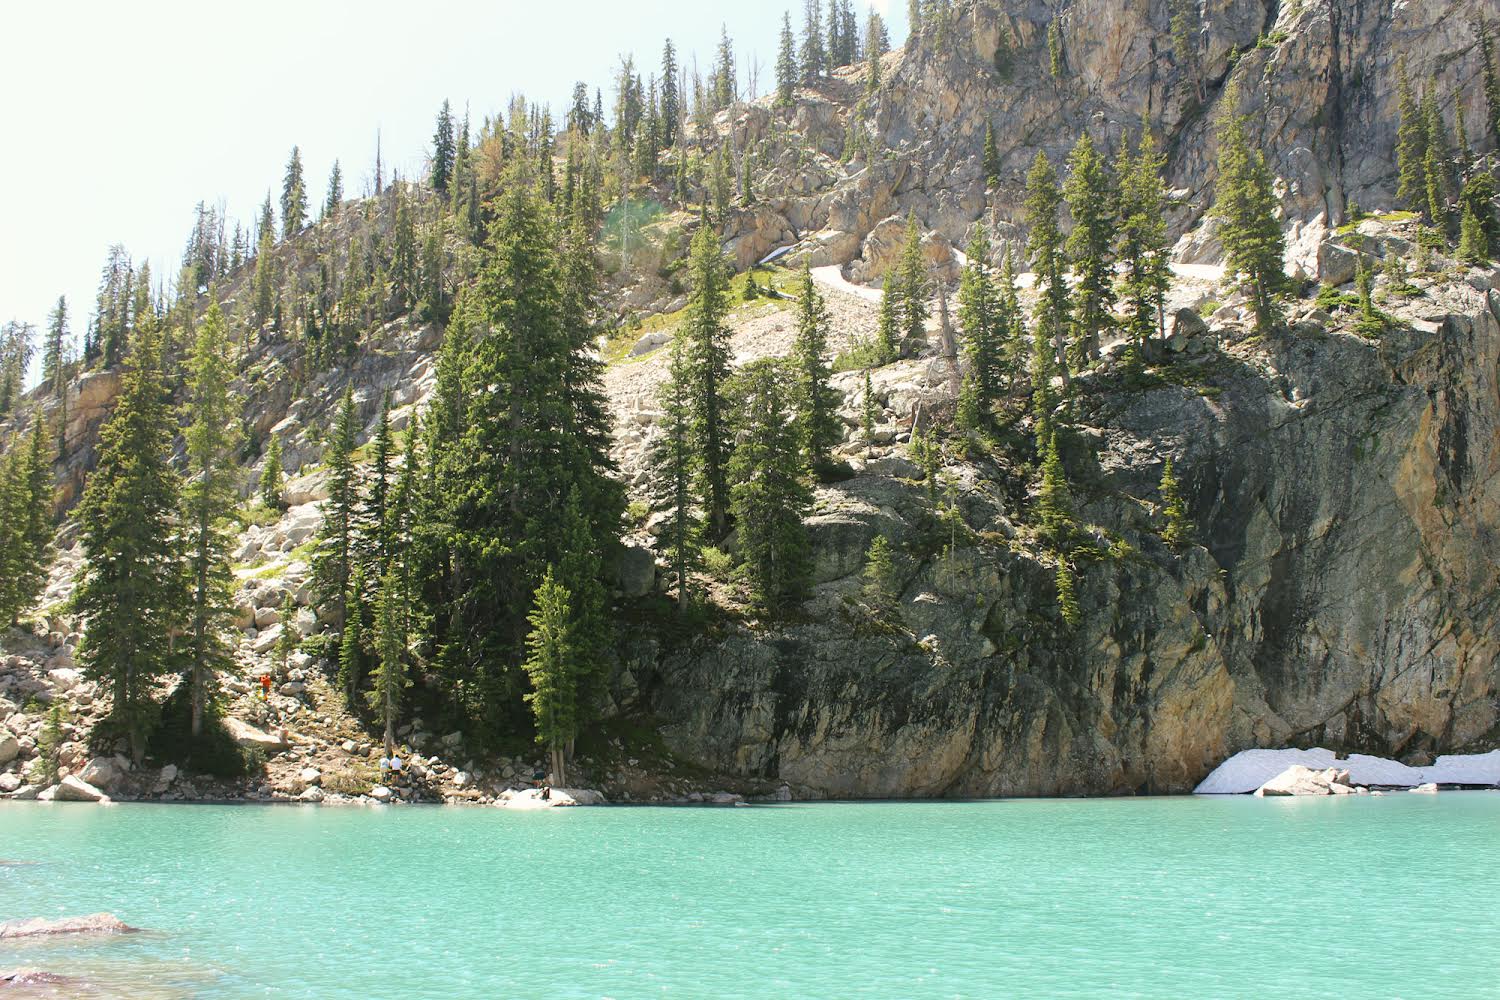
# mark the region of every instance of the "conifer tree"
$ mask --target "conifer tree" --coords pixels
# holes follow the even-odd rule
[[[866,446],[866,454],[869,454],[874,442],[875,427],[880,413],[875,399],[870,369],[866,368],[863,373],[862,416],[861,424]]]
[[[883,287],[874,344],[874,363],[878,366],[884,366],[896,360],[898,353],[900,317],[903,311],[901,290],[894,274],[888,274]]]
[[[191,595],[186,674],[191,710],[190,733],[195,740],[202,734],[204,716],[215,691],[214,675],[233,664],[226,636],[232,624],[234,582],[229,559],[231,527],[226,515],[236,504],[234,457],[238,442],[238,401],[229,386],[234,374],[228,357],[226,324],[217,301],[211,305],[199,327],[189,366],[189,427],[186,433],[188,478],[184,493],[184,519],[189,533],[187,550]]]
[[[968,430],[976,430],[987,420],[1000,396],[1003,376],[1002,344],[1005,334],[999,294],[990,267],[991,248],[985,227],[980,224],[966,252],[968,261],[960,280],[958,295],[958,318],[965,335],[965,371],[960,410],[961,424]]]
[[[323,210],[323,218],[332,219],[336,217],[343,200],[343,189],[341,169],[339,161],[335,159],[329,178],[327,192]]]
[[[1047,32],[1047,41],[1049,61],[1049,71],[1054,80],[1061,80],[1063,71],[1062,40],[1060,25],[1058,19],[1054,18],[1049,24]]]
[[[1114,301],[1114,238],[1119,227],[1116,212],[1117,198],[1107,165],[1088,135],[1083,134],[1069,157],[1069,174],[1063,190],[1074,226],[1065,244],[1075,278],[1074,301],[1077,338],[1075,342],[1082,357],[1097,359],[1100,334],[1109,323]]]
[[[678,609],[684,611],[691,601],[690,580],[700,561],[703,526],[694,491],[696,457],[693,451],[692,414],[688,365],[684,341],[679,337],[673,344],[670,375],[662,385],[659,398],[663,410],[662,433],[652,444],[650,463],[653,473],[653,497],[655,509],[667,515],[660,536],[665,543],[668,562],[676,576]]]
[[[1268,330],[1277,315],[1276,298],[1288,285],[1284,270],[1285,240],[1276,213],[1278,205],[1264,154],[1251,151],[1244,118],[1237,113],[1238,91],[1232,85],[1225,97],[1225,110],[1218,122],[1218,175],[1212,215],[1219,219],[1228,272],[1239,277],[1249,288],[1259,330]]]
[[[1487,21],[1481,17],[1477,24],[1477,33],[1481,44],[1483,89],[1486,100],[1487,113],[1486,129],[1493,144],[1500,144],[1500,82],[1497,78],[1492,36]]]
[[[907,42],[907,48],[909,49],[919,42],[923,33],[922,10],[922,0],[908,0],[908,20],[909,32]]]
[[[281,204],[283,225],[283,237],[288,238],[300,232],[305,225],[307,210],[307,196],[299,147],[294,145],[287,165],[283,181]]]
[[[1066,474],[1060,458],[1055,431],[1049,430],[1043,445],[1042,480],[1037,502],[1038,519],[1042,534],[1055,545],[1061,546],[1071,534],[1073,523],[1072,504]]]
[[[358,692],[363,678],[365,607],[364,591],[365,587],[363,565],[356,563],[353,568],[343,604],[345,610],[339,652],[339,666],[337,682],[348,706],[352,711],[357,705]]]
[[[67,304],[65,296],[60,296],[48,319],[47,337],[43,358],[42,382],[61,400],[65,395],[66,386],[67,316]]]
[[[926,324],[929,317],[927,265],[922,249],[922,235],[914,214],[908,214],[906,240],[896,268],[896,279],[900,294],[899,332],[902,338],[919,343],[926,338]]]
[[[992,124],[986,121],[982,155],[982,161],[986,188],[993,189],[999,186],[1001,168],[1000,157]]]
[[[881,612],[889,612],[899,599],[899,583],[892,549],[886,534],[877,534],[871,541],[867,549],[863,578],[863,591],[866,602],[874,609]]]
[[[387,754],[393,752],[404,690],[412,684],[407,675],[407,660],[410,642],[402,586],[396,567],[392,565],[381,579],[376,605],[374,621],[376,664],[371,676],[372,690],[367,693],[368,704],[383,727],[383,743]]]
[[[1067,264],[1058,217],[1062,196],[1058,188],[1056,173],[1044,153],[1039,151],[1027,179],[1027,220],[1030,230],[1027,245],[1039,291],[1036,307],[1037,334],[1050,342],[1052,355],[1046,370],[1056,370],[1062,375],[1065,392],[1070,385],[1065,336],[1066,319],[1069,312],[1069,290],[1066,278]]]
[[[1163,510],[1167,523],[1162,532],[1162,540],[1173,548],[1180,550],[1191,544],[1193,537],[1193,525],[1187,514],[1186,506],[1180,491],[1179,483],[1174,473],[1172,461],[1168,459],[1164,464],[1160,484],[1160,491],[1163,502]]]
[[[798,75],[798,65],[795,48],[795,42],[791,25],[789,12],[784,12],[780,37],[776,67],[777,95],[775,101],[776,107],[792,107]]]
[[[1055,577],[1055,582],[1058,593],[1059,610],[1064,621],[1069,628],[1076,627],[1081,619],[1081,610],[1077,599],[1075,576],[1071,566],[1066,558],[1059,556],[1058,567]]]
[[[34,605],[45,586],[53,531],[53,508],[56,496],[52,475],[52,454],[48,430],[39,413],[33,416],[32,428],[24,442],[16,440],[0,464],[0,626],[15,624],[21,614]]]
[[[678,87],[678,64],[674,45],[670,38],[664,42],[661,71],[660,114],[662,125],[662,143],[665,148],[669,148],[677,144],[679,123],[681,115],[681,97]]]
[[[1427,182],[1425,171],[1427,132],[1426,125],[1406,71],[1405,56],[1398,59],[1398,102],[1399,124],[1397,134],[1398,198],[1411,209],[1421,212],[1427,208]]]
[[[1426,141],[1426,151],[1424,157],[1424,169],[1426,176],[1429,214],[1437,228],[1447,231],[1449,221],[1448,204],[1453,181],[1453,165],[1447,136],[1436,95],[1436,81],[1429,85],[1422,102],[1422,111]]]
[[[811,579],[810,548],[803,519],[811,506],[811,493],[805,482],[806,469],[801,460],[797,434],[790,417],[784,385],[786,374],[776,359],[764,359],[747,365],[736,379],[741,439],[731,460],[732,500],[739,541],[754,603],[764,611],[778,614],[802,598]]]
[[[433,189],[443,196],[448,195],[454,166],[455,152],[454,128],[450,102],[445,98],[440,108],[435,125],[430,182]]]
[[[358,536],[363,551],[362,558],[368,567],[367,579],[380,579],[392,554],[391,549],[390,520],[391,506],[393,441],[390,423],[391,396],[388,390],[384,395],[375,433],[371,440],[371,458],[366,476],[367,484],[360,510]]]
[[[273,650],[280,676],[286,675],[291,654],[296,651],[299,641],[299,634],[296,625],[297,608],[291,590],[286,590],[278,615],[281,630]]]
[[[260,497],[263,505],[269,510],[280,509],[280,493],[284,477],[279,439],[273,435],[268,445],[261,475],[258,482]]]
[[[172,636],[187,624],[187,578],[178,523],[181,484],[171,465],[173,424],[160,356],[161,335],[153,319],[139,327],[117,406],[101,434],[99,462],[86,487],[80,511],[81,537],[86,562],[72,603],[85,625],[81,654],[85,675],[111,694],[110,728],[127,738],[132,756],[140,762],[157,713],[155,686],[176,664]]]
[[[726,424],[726,384],[731,373],[729,333],[724,321],[728,310],[728,280],[720,246],[711,227],[701,226],[693,241],[688,265],[692,283],[692,295],[685,332],[687,364],[691,400],[694,444],[700,463],[700,491],[712,538],[721,539],[726,532],[729,505],[728,464],[732,443]]]
[[[1476,267],[1487,266],[1491,257],[1488,239],[1478,217],[1469,203],[1465,202],[1462,207],[1458,255],[1461,260]]]
[[[797,332],[792,351],[792,394],[796,426],[804,463],[808,469],[817,470],[829,464],[832,449],[843,437],[836,411],[839,395],[830,386],[830,366],[826,355],[830,320],[827,308],[813,281],[809,266],[805,264],[798,288],[798,311]]]
[[[804,20],[801,59],[802,83],[811,84],[826,74],[827,54],[825,49],[821,17],[821,0],[804,0]]]
[[[322,509],[323,519],[316,536],[312,569],[323,603],[332,602],[336,608],[336,618],[342,622],[346,613],[346,596],[350,590],[350,578],[355,563],[360,485],[353,455],[358,431],[352,386],[344,392],[329,441],[327,461],[329,495]]]
[[[566,783],[565,749],[577,735],[576,663],[570,609],[571,597],[566,588],[555,580],[553,570],[549,565],[537,590],[527,619],[531,626],[526,642],[527,657],[523,667],[532,687],[524,697],[531,706],[538,743],[549,749],[552,779],[559,784]]]
[[[1121,296],[1129,311],[1128,329],[1139,352],[1153,333],[1163,334],[1165,296],[1171,281],[1170,261],[1171,251],[1165,219],[1166,193],[1162,175],[1163,158],[1159,154],[1148,122],[1143,121],[1141,133],[1133,157],[1123,143],[1117,171],[1121,183],[1120,216],[1117,255],[1124,268],[1120,281]]]

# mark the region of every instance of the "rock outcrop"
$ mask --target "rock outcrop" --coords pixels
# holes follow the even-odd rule
[[[97,913],[92,915],[56,919],[40,918],[7,921],[0,924],[0,940],[67,935],[98,934],[109,935],[116,934],[137,933],[140,929],[128,925],[110,913]]]

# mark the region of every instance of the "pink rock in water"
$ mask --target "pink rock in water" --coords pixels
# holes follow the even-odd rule
[[[0,940],[70,934],[113,934],[136,933],[139,929],[128,925],[110,913],[97,913],[91,915],[56,919],[36,918],[0,923]]]

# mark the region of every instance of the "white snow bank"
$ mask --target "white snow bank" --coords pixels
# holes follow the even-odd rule
[[[1330,749],[1314,748],[1308,750],[1286,749],[1277,750],[1259,749],[1243,751],[1226,760],[1197,786],[1194,794],[1249,794],[1293,765],[1300,765],[1316,770],[1332,767],[1349,770],[1351,785],[1414,787],[1428,783],[1455,785],[1500,785],[1500,750],[1478,755],[1443,755],[1431,767],[1413,767],[1391,760],[1357,753],[1341,760]]]

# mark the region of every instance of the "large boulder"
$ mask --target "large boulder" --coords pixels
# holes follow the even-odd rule
[[[68,775],[51,789],[51,800],[56,801],[91,802],[107,802],[110,798],[104,791],[75,775]]]
[[[654,555],[650,549],[642,545],[626,542],[623,547],[620,558],[619,571],[619,587],[626,598],[636,598],[645,596],[651,592],[655,584],[656,568]]]
[[[1349,783],[1349,771],[1331,768],[1315,770],[1302,765],[1292,765],[1280,774],[1268,781],[1255,792],[1256,797],[1290,796],[1318,796],[1352,794],[1353,790]]]
[[[248,749],[258,749],[268,754],[280,753],[288,748],[289,744],[283,730],[273,734],[257,728],[239,719],[231,717],[224,720],[225,727],[231,737],[240,747]]]
[[[8,732],[0,731],[0,765],[8,764],[13,761],[19,756],[20,748],[18,739]]]

